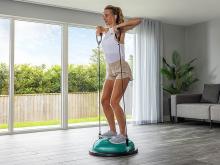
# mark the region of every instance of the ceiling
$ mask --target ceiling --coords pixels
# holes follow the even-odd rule
[[[34,3],[46,5],[59,7],[71,9],[75,9],[92,12],[98,13],[102,13],[105,6],[109,4],[121,7],[125,16],[130,17],[145,17],[153,19],[160,20],[166,23],[180,25],[185,25],[185,26],[197,23],[203,22],[217,18],[220,18],[220,0],[16,0],[18,1]]]

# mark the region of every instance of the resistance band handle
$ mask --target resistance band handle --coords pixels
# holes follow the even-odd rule
[[[100,35],[96,35],[96,39],[98,46],[99,46],[102,41],[102,37],[103,33],[100,33]]]

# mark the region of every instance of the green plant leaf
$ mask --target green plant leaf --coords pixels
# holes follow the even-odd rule
[[[196,68],[191,64],[197,59],[195,58],[188,62],[182,65],[181,64],[181,58],[178,52],[176,51],[174,51],[172,55],[172,64],[168,64],[164,57],[163,60],[164,67],[161,70],[161,74],[166,77],[169,81],[167,86],[163,88],[164,90],[171,94],[177,94],[182,92],[188,90],[191,85],[196,82],[200,80],[196,78],[195,79],[193,72],[193,70]]]
[[[175,94],[179,93],[178,89],[177,89],[171,85],[170,86],[164,87],[163,88],[164,91],[166,91],[171,94]]]
[[[198,59],[196,58],[194,58],[194,59],[188,62],[187,64],[190,65],[195,61]]]
[[[172,66],[168,64],[165,58],[163,56],[163,64],[166,68],[167,67],[171,69],[172,67]]]
[[[179,67],[181,62],[181,58],[178,52],[176,51],[174,51],[172,55],[172,60],[173,64],[177,67]]]
[[[172,80],[173,79],[173,75],[171,71],[167,68],[162,68],[161,71],[162,74],[166,76],[167,79]]]
[[[187,69],[186,67],[184,71],[183,69],[181,74],[180,72],[180,78],[184,77],[186,74],[191,73],[192,70],[194,70],[194,67],[188,67]]]

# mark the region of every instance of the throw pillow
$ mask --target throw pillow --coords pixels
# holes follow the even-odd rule
[[[201,100],[200,102],[203,103],[218,103],[219,97],[220,88],[220,84],[204,84],[204,87]]]

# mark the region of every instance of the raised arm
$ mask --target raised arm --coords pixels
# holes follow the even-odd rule
[[[131,18],[133,19],[129,19],[129,20],[119,24],[114,27],[117,29],[119,29],[123,32],[125,32],[132,29],[136,26],[140,24],[142,21],[140,18]]]

